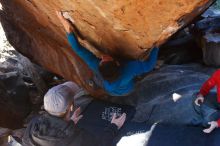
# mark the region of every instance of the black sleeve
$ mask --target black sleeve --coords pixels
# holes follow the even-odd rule
[[[100,138],[101,142],[100,140],[100,145],[98,146],[112,146],[113,142],[113,140],[117,134],[118,132],[118,127],[114,124],[110,124],[109,126],[104,129],[104,133],[103,134]]]

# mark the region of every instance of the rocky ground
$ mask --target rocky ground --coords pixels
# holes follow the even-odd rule
[[[0,123],[0,145],[3,145],[7,139],[9,134],[13,135],[16,137],[21,137],[26,123],[28,122],[30,118],[36,114],[41,110],[43,95],[47,90],[51,86],[58,83],[63,81],[51,73],[47,72],[38,66],[34,64],[30,63],[30,61],[15,50],[8,42],[3,29],[0,24],[0,99],[1,97],[0,104],[0,116],[1,114]],[[40,79],[43,82],[39,82]],[[20,130],[14,130],[18,128]]]

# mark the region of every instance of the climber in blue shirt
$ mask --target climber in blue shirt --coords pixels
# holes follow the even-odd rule
[[[135,84],[135,77],[144,73],[148,72],[152,70],[156,64],[159,49],[158,48],[154,48],[151,52],[148,60],[144,61],[133,60],[133,61],[120,62],[120,63],[112,58],[111,56],[107,55],[103,55],[100,59],[95,56],[95,55],[79,44],[79,43],[73,32],[74,32],[74,28],[70,22],[70,21],[63,17],[62,12],[57,12],[58,17],[63,25],[67,33],[67,37],[70,44],[73,50],[80,58],[84,60],[91,70],[98,76],[101,81],[101,85],[103,88],[109,95],[114,96],[123,96],[127,95],[133,91]]]

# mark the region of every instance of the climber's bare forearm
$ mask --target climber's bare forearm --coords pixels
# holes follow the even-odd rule
[[[59,19],[62,24],[63,25],[66,32],[69,33],[73,32],[74,29],[71,23],[66,19],[64,17],[62,14],[63,13],[58,11],[56,12]]]
[[[69,21],[65,19],[66,20],[61,21],[61,22],[63,25],[66,32],[69,33],[73,32],[73,27]]]

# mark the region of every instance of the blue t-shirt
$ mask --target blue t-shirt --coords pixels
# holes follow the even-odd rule
[[[125,63],[121,65],[119,77],[114,81],[112,82],[107,81],[102,78],[103,82],[103,87],[105,91],[109,94],[113,96],[121,96],[129,94],[134,88],[134,78],[137,76],[150,71],[153,69],[156,64],[159,48],[154,48],[151,53],[148,60],[144,61],[132,60],[134,61],[128,61]],[[67,36],[69,42],[72,48],[79,57],[84,60],[84,62],[88,65],[90,69],[92,69],[94,73],[100,76],[100,74],[98,68],[100,60],[99,58],[98,58],[93,54],[85,48],[80,45],[77,40],[73,33],[68,33]]]

